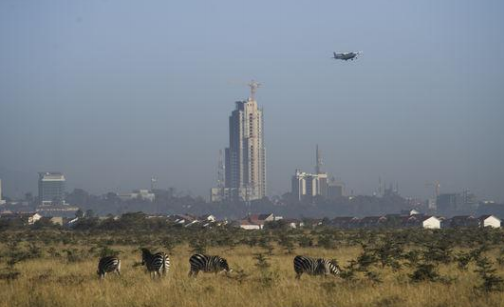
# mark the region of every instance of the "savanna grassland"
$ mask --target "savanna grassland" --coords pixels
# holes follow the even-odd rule
[[[504,274],[504,234],[501,230],[479,229],[430,231],[416,230],[339,231],[330,229],[298,230],[242,231],[234,229],[202,230],[144,231],[137,233],[130,231],[91,231],[81,232],[56,229],[0,231],[0,306],[220,306],[343,306],[503,306],[502,278]],[[316,277],[303,275],[300,281],[295,279],[292,262],[296,254],[337,259],[342,269],[341,276]],[[197,250],[226,257],[232,270],[230,274],[201,274],[196,278],[188,278],[190,255]],[[171,267],[166,277],[153,281],[140,262],[141,258],[140,247],[148,247],[156,251],[167,251],[171,256]],[[99,256],[117,254],[122,260],[121,275],[108,274],[104,280],[99,280],[96,273]]]

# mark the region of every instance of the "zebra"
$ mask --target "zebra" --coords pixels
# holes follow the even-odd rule
[[[151,278],[155,278],[156,276],[160,277],[165,275],[169,269],[170,265],[170,260],[168,255],[164,252],[160,252],[153,254],[146,248],[142,248],[142,265],[145,265],[147,269],[150,274]]]
[[[227,274],[232,271],[229,268],[229,267],[226,259],[218,256],[212,256],[201,254],[194,254],[189,258],[190,268],[189,277],[196,277],[199,271],[217,273],[223,271]]]
[[[97,274],[98,274],[100,279],[103,279],[107,273],[115,272],[116,274],[120,276],[120,272],[121,262],[119,258],[115,256],[105,256],[107,257],[102,257],[99,261]]]
[[[335,259],[313,258],[298,255],[294,259],[294,270],[296,273],[296,279],[300,279],[302,274],[306,273],[310,275],[321,275],[326,276],[329,274],[335,275],[335,276],[340,274],[341,270],[336,260]]]

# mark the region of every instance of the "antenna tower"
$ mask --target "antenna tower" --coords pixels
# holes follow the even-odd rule
[[[316,165],[315,170],[316,174],[321,174],[322,170],[323,161],[322,158],[321,152],[317,143],[316,148]]]

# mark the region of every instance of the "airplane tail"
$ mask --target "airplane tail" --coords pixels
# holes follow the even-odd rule
[[[333,52],[333,57],[336,58],[337,57],[336,52]]]

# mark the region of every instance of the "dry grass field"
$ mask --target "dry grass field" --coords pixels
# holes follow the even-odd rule
[[[233,248],[210,247],[207,253],[220,255],[227,258],[233,272],[228,277],[224,274],[201,274],[196,278],[188,278],[190,247],[180,244],[172,251],[169,275],[161,280],[151,280],[144,267],[135,265],[141,258],[139,250],[130,246],[112,246],[114,250],[120,251],[122,262],[122,276],[108,275],[101,282],[96,275],[98,257],[89,257],[73,262],[63,257],[53,257],[46,250],[61,250],[69,246],[45,246],[42,258],[21,261],[10,268],[22,273],[15,279],[3,278],[0,282],[0,306],[10,307],[101,306],[137,306],[141,307],[158,306],[188,307],[203,306],[207,307],[242,306],[336,307],[375,306],[455,306],[459,307],[478,306],[504,306],[504,293],[496,291],[487,293],[475,288],[481,281],[472,262],[466,271],[458,269],[456,263],[439,266],[439,273],[454,279],[449,283],[424,281],[413,284],[408,276],[412,272],[412,268],[404,267],[394,273],[389,267],[372,269],[381,275],[382,283],[376,283],[360,278],[356,281],[350,281],[335,277],[315,277],[304,275],[300,281],[294,279],[292,260],[296,254],[322,257],[337,258],[341,265],[345,266],[349,260],[354,259],[363,250],[358,246],[350,246],[330,250],[318,247],[296,248],[293,254],[288,255],[277,245],[268,259],[269,267],[263,272],[256,267],[255,253],[265,253],[263,248],[240,245]],[[3,273],[7,272],[7,265],[4,258],[1,262]],[[504,272],[500,267],[497,272],[501,277]],[[84,250],[87,246],[74,247]],[[9,248],[4,244],[2,250]]]

